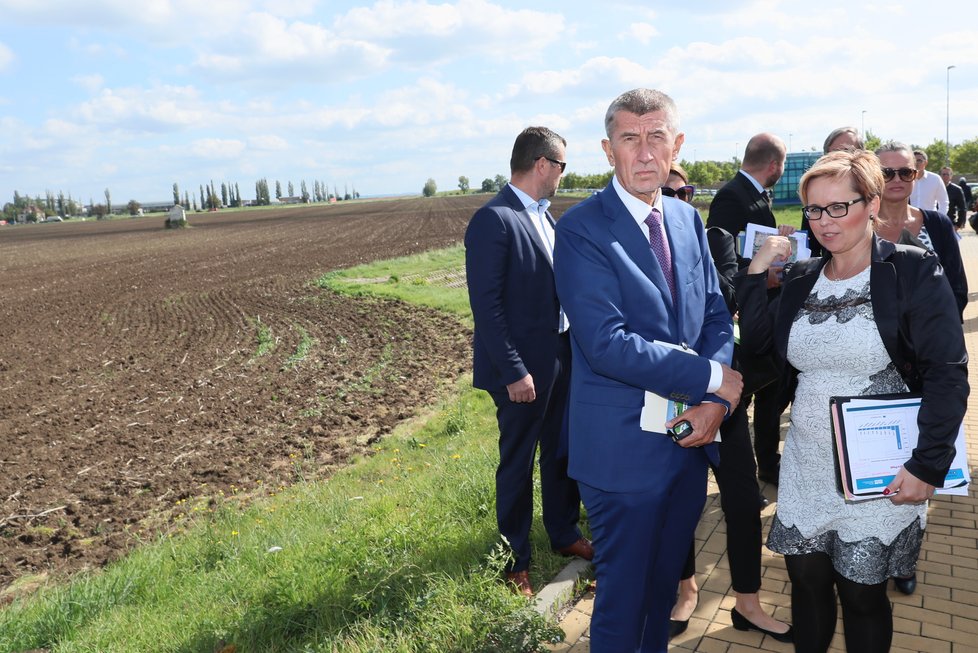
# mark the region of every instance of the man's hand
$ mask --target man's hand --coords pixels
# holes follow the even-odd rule
[[[919,504],[931,498],[935,492],[935,487],[917,478],[902,466],[897,474],[884,491],[884,496],[888,496],[893,504],[897,505],[904,504]]]
[[[720,387],[713,393],[730,403],[730,411],[733,412],[740,400],[743,387],[742,375],[728,365],[721,364],[722,374],[722,379]]]
[[[668,428],[681,421],[688,421],[693,427],[693,433],[677,442],[681,447],[697,447],[712,443],[721,424],[726,414],[726,409],[723,404],[706,402],[690,408],[664,425]]]
[[[534,401],[536,397],[534,383],[531,375],[527,374],[526,376],[519,380],[506,386],[510,401],[517,403],[526,403]]]

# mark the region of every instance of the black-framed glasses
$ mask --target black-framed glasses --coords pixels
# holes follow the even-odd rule
[[[542,158],[556,165],[560,168],[562,174],[565,170],[568,162],[558,160],[548,157],[544,155],[541,155],[536,158],[538,159]]]
[[[888,182],[893,180],[895,176],[899,176],[900,180],[905,182],[909,182],[915,179],[917,174],[916,169],[905,167],[897,169],[887,167],[883,167],[882,171],[885,182]]]
[[[677,197],[678,199],[689,202],[695,194],[695,186],[691,185],[685,185],[677,189],[673,189],[667,186],[663,186],[661,189],[663,195],[670,197]]]
[[[857,203],[865,201],[865,198],[861,197],[845,202],[835,202],[826,206],[810,205],[803,207],[803,212],[806,218],[810,221],[816,221],[821,219],[823,212],[832,218],[838,219],[846,216],[849,211],[849,207]]]

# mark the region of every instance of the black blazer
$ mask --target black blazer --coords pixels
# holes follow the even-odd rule
[[[775,217],[768,203],[745,175],[739,172],[736,176],[721,187],[711,202],[706,226],[721,228],[735,236],[745,229],[748,222],[776,228]]]
[[[969,391],[967,367],[968,358],[956,303],[935,253],[908,246],[896,245],[874,237],[870,277],[871,300],[875,321],[886,350],[911,391],[923,394],[918,421],[920,433],[917,447],[904,467],[914,476],[934,486],[941,486],[954,456],[954,441],[966,410]],[[788,375],[796,375],[797,371],[784,363],[791,326],[830,257],[801,260],[787,272],[780,295],[768,305],[765,274],[741,275],[734,280],[740,312],[741,347],[757,356],[773,350],[782,362]],[[829,423],[826,405],[826,428]]]
[[[963,313],[968,302],[968,284],[961,256],[958,236],[949,217],[935,210],[921,209],[923,216],[923,222],[932,243],[933,247],[950,285],[959,309],[959,315],[963,322]]]

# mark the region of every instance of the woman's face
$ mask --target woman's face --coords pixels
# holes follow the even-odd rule
[[[875,198],[868,200],[861,198],[859,192],[853,189],[849,178],[817,177],[810,182],[807,189],[807,206],[828,207],[835,204],[845,204],[856,200],[860,200],[847,207],[847,212],[843,217],[837,218],[830,217],[827,212],[822,211],[820,220],[813,220],[809,217],[810,227],[815,237],[821,245],[835,256],[863,245],[872,237],[873,225],[870,216],[878,213],[879,199]]]
[[[676,191],[684,187],[688,187],[688,183],[681,178],[677,173],[670,171],[666,184],[664,186]],[[692,203],[692,196],[685,194],[678,197],[688,203]]]
[[[915,180],[904,181],[897,172],[902,169],[915,170],[916,163],[912,153],[903,151],[887,151],[879,154],[880,163],[883,170],[890,169],[894,171],[893,177],[884,184],[883,199],[888,202],[906,202],[913,191]]]

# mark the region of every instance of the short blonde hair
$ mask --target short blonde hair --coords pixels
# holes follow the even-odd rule
[[[809,185],[813,180],[825,177],[837,179],[848,179],[852,189],[864,199],[868,200],[881,195],[884,187],[884,180],[879,160],[874,153],[864,150],[841,150],[828,153],[818,159],[815,164],[804,173],[799,183],[799,195],[803,204],[807,204],[807,193]]]
[[[686,172],[682,166],[678,163],[674,161],[670,166],[670,174],[674,174],[681,178],[684,184],[688,184],[688,176]]]

